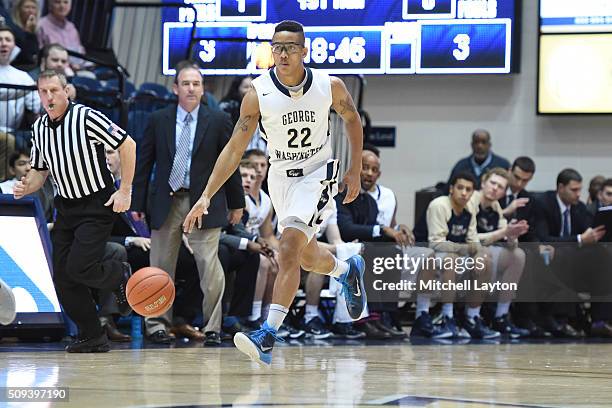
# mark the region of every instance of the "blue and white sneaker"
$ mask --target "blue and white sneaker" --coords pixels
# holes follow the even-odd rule
[[[237,333],[233,338],[234,343],[239,350],[248,356],[254,361],[265,367],[269,367],[271,364],[272,355],[271,355],[274,344],[276,340],[281,341],[285,341],[277,336],[276,330],[268,326],[267,322],[265,322],[260,329],[247,333]]]
[[[364,282],[365,260],[359,255],[354,255],[347,260],[349,266],[349,270],[339,278],[335,278],[342,286],[342,293],[345,299],[350,317],[354,320],[359,319],[367,303],[367,299]]]

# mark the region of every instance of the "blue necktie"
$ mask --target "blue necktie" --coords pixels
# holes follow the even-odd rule
[[[563,228],[562,235],[563,237],[567,237],[571,235],[571,229],[570,220],[569,216],[570,216],[569,208],[568,208],[564,211],[563,216]]]
[[[190,124],[192,120],[192,116],[189,112],[185,117],[182,131],[177,144],[174,160],[169,179],[169,185],[174,192],[182,187],[187,169],[187,163],[189,158],[190,138]]]

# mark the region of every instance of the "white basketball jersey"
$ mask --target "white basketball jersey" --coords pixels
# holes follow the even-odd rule
[[[273,69],[255,79],[252,83],[257,93],[261,116],[259,124],[261,134],[267,140],[271,169],[286,171],[293,169],[302,169],[318,163],[324,163],[333,156],[329,130],[329,118],[332,101],[331,83],[329,75],[315,69],[305,68],[307,78],[304,86],[302,95],[298,97],[292,97],[290,91],[281,84]]]
[[[249,217],[245,226],[247,230],[252,234],[258,234],[260,233],[259,229],[272,209],[271,199],[264,191],[260,190],[259,202],[259,206],[256,204],[254,199],[250,195],[245,195],[246,207]]]

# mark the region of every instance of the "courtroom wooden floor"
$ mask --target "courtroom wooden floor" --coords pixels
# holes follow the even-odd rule
[[[251,362],[232,347],[204,348],[196,344],[182,344],[168,348],[143,348],[137,343],[113,349],[110,353],[74,355],[63,352],[59,343],[44,344],[0,343],[0,386],[69,387],[69,403],[39,404],[29,406],[117,407],[224,406],[308,407],[327,406],[341,407],[382,405],[410,407],[612,407],[612,343],[580,342],[445,345],[432,343],[413,345],[408,340],[391,344],[335,343],[316,342],[298,346],[282,344],[275,348],[272,369],[264,369]]]

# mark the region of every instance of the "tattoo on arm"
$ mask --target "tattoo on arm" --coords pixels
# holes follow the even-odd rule
[[[240,117],[239,119],[235,126],[234,130],[234,134],[238,132],[239,131],[246,132],[253,117],[250,115],[246,115],[248,116]]]
[[[342,116],[343,115],[348,112],[351,113],[357,113],[357,110],[350,97],[351,96],[347,96],[345,99],[341,100],[340,101],[337,106],[337,113]]]

